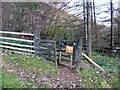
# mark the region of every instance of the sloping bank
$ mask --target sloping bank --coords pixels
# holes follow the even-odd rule
[[[92,61],[93,59],[95,63],[99,65],[103,70],[104,68],[104,72],[101,72],[98,68],[94,67],[94,68],[89,67],[91,68],[86,68],[86,65],[84,69],[83,67],[82,70],[77,70],[79,74],[82,79],[81,78],[82,82],[81,80],[82,86],[84,88],[119,88],[120,85],[119,84],[120,77],[119,76],[119,69],[118,64],[120,61],[119,62],[120,58],[118,57],[114,57],[114,58],[107,56],[102,56],[101,54],[93,52],[92,55]],[[84,57],[82,61],[88,63],[88,62]]]
[[[57,70],[54,64],[52,63],[50,63],[41,58],[36,58],[27,56],[11,54],[12,55],[2,55],[3,66],[2,75],[2,87],[5,88],[41,88],[50,87],[49,84],[49,79],[53,76],[58,75]]]

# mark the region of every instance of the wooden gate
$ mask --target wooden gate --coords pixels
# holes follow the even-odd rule
[[[76,42],[71,40],[60,40],[59,43],[59,64],[62,64],[68,66],[73,66],[75,63],[75,56],[76,46]]]
[[[0,48],[2,48],[10,50],[13,52],[19,53],[17,52],[22,52],[26,54],[27,53],[31,55],[32,54],[34,55],[35,53],[35,56],[39,56],[44,58],[45,59],[53,62],[56,63],[56,67],[58,63],[63,64],[68,66],[72,66],[75,65],[78,60],[80,60],[81,51],[79,50],[82,50],[80,46],[81,45],[83,44],[79,44],[80,42],[73,41],[69,40],[61,40],[60,39],[59,44],[57,48],[56,41],[50,40],[42,40],[40,39],[37,31],[33,34],[17,32],[0,31],[0,34],[1,32],[2,36],[0,36]],[[32,40],[28,40],[25,38],[20,39],[22,38],[18,37],[22,35],[23,36],[32,37]],[[9,36],[10,35],[12,36]]]
[[[56,67],[57,65],[57,54],[56,45],[56,41],[50,40],[44,40],[40,39],[37,30],[34,34],[34,44],[35,52],[35,56],[39,56],[49,61],[51,61],[55,63],[56,63]]]
[[[61,40],[59,41],[59,45],[58,45],[59,47],[58,51],[59,49],[59,61],[58,59],[59,64],[60,64],[72,67],[79,67],[81,58],[82,56],[82,38],[79,37],[78,39],[73,41],[71,40]]]

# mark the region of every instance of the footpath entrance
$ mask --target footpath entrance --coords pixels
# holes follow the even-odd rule
[[[71,40],[60,40],[59,43],[59,61],[58,59],[59,64],[60,64],[72,67],[76,66],[76,65],[78,61],[78,59],[79,59],[81,58],[77,55],[80,55],[82,53],[77,51],[81,50],[79,48],[79,43],[78,42],[74,40],[75,41]],[[80,58],[77,58],[78,57]]]
[[[34,31],[36,32],[30,34],[30,33],[13,32],[4,31],[0,31],[1,34],[3,34],[0,38],[0,48],[2,48],[5,50],[3,51],[9,50],[11,52],[27,55],[32,55],[41,57],[49,61],[51,61],[55,63],[57,67],[58,64],[62,64],[68,66],[74,66],[78,64],[79,65],[77,62],[79,62],[79,61],[81,57],[82,48],[82,44],[80,42],[82,41],[78,40],[73,40],[75,41],[69,40],[59,40],[59,42],[57,45],[56,41],[50,40],[44,40],[40,39],[37,31]],[[33,40],[31,40],[24,38],[20,38],[22,37],[26,37],[31,39]]]

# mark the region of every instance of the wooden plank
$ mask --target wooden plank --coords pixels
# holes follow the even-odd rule
[[[49,61],[55,62],[55,58],[51,58],[47,57],[45,59]]]
[[[97,67],[103,71],[105,71],[97,64],[90,58],[85,54],[83,53],[81,54],[85,57],[92,63]]]
[[[25,47],[30,48],[34,48],[34,46],[26,45],[13,43],[5,42],[0,41],[1,44],[5,44],[14,46]]]
[[[55,54],[54,53],[46,52],[39,52],[39,54],[42,54],[50,56],[55,56]]]
[[[67,58],[61,57],[61,60],[65,60],[66,62],[66,60],[70,61],[71,59],[72,58]]]
[[[9,50],[9,52],[12,52],[18,54],[30,55],[31,57],[31,55],[34,56],[34,54],[30,53],[23,52],[21,51],[17,51]]]
[[[49,47],[48,45],[48,47],[40,45],[39,49],[40,48],[41,49],[53,51],[55,50],[55,47]]]
[[[15,32],[4,31],[0,31],[0,33],[5,34],[12,34],[21,35],[34,36],[34,34],[25,33]]]
[[[53,58],[43,54],[39,54],[39,56],[47,60],[51,61],[55,61],[55,58]]]
[[[39,49],[38,52],[41,52],[52,53],[54,54],[54,51],[46,50],[47,49],[43,50],[45,49]]]
[[[67,58],[71,58],[67,55],[61,54],[61,56]]]
[[[70,54],[66,52],[61,52],[62,55],[69,56]]]
[[[59,62],[61,62],[61,50],[59,53]]]
[[[73,55],[71,53],[70,58],[70,62],[72,66],[73,64]]]
[[[54,44],[56,42],[52,40],[40,40],[41,43],[50,43]]]
[[[58,48],[56,50],[58,54],[57,53],[58,59],[58,65],[60,61],[61,63],[61,53],[60,48],[61,50],[61,46],[60,39],[58,43]]]
[[[58,69],[58,63],[57,54],[56,43],[55,41],[54,45],[55,49],[54,51],[55,57],[56,68]]]
[[[64,52],[66,52],[65,48],[63,51],[63,49],[59,51]]]
[[[60,42],[72,42],[74,40],[60,40]]]
[[[48,48],[39,46],[39,48],[38,46],[39,50],[48,50]]]
[[[45,50],[47,50],[48,49],[38,48],[38,52],[49,52]]]
[[[35,58],[39,53],[39,42],[40,40],[38,31],[35,30],[34,35],[34,45],[35,49],[34,47],[35,51]]]
[[[41,44],[45,44],[52,45],[55,43],[53,42],[42,42],[40,41]]]
[[[40,46],[50,48],[55,48],[54,45],[55,44],[48,45],[50,44],[46,44],[40,43]]]
[[[21,39],[8,37],[0,37],[0,39],[6,39],[11,40],[15,40],[27,42],[32,42],[33,43],[35,41],[31,40]]]
[[[31,50],[20,48],[15,47],[7,46],[0,45],[1,48],[5,48],[10,49],[23,51],[29,52],[33,52],[34,53],[36,51],[32,50]]]
[[[44,51],[50,52],[48,51],[53,52],[54,52],[55,49],[53,49],[42,47],[40,47],[38,48],[39,52]]]
[[[120,47],[117,47],[115,48],[119,50],[120,48]]]
[[[62,58],[61,61],[62,62],[69,62],[69,64],[71,60],[70,59],[66,59]]]
[[[73,67],[71,65],[66,63],[60,62],[59,63],[59,64],[64,65],[69,67]]]

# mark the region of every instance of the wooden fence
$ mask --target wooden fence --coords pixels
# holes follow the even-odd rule
[[[81,50],[82,50],[80,45],[80,41],[79,43],[75,41],[65,40],[61,40],[59,41],[59,45],[56,45],[56,41],[50,40],[44,40],[40,39],[37,31],[34,32],[34,34],[24,33],[16,32],[0,31],[0,34],[1,32],[2,36],[0,36],[0,48],[2,48],[10,50],[16,52],[22,52],[26,53],[33,54],[36,56],[37,56],[41,57],[45,59],[53,62],[56,63],[56,67],[58,63],[61,64],[59,63],[66,65],[75,65],[75,62],[79,61],[81,56]],[[73,48],[72,53],[65,51],[67,50],[66,46]],[[32,40],[27,40],[30,38],[24,39],[26,38],[21,38],[18,36],[22,36],[20,35],[27,37],[25,36],[32,37]]]
[[[29,40],[17,38],[11,37],[13,36],[9,37],[4,37],[7,35],[3,36],[0,36],[0,47],[6,49],[15,51],[20,52],[25,52],[34,53],[35,52],[34,49],[34,43],[33,45],[34,41],[35,40]],[[20,36],[21,35],[31,36],[34,37],[34,34],[23,33],[15,32],[1,31],[0,32],[2,34],[12,35],[10,34],[14,35],[12,36],[16,35]],[[25,43],[30,43],[26,45]]]
[[[2,48],[14,51],[15,52],[23,52],[27,53],[34,54],[38,56],[42,57],[47,60],[52,61],[57,63],[57,57],[56,46],[56,42],[51,40],[41,40],[39,37],[38,33],[36,32],[33,33],[35,34],[24,33],[16,32],[0,31],[1,34],[4,34],[1,36],[0,37],[0,48]],[[24,39],[20,39],[19,36],[21,36],[21,35],[33,37],[33,40],[29,40],[22,38]],[[14,34],[16,36],[17,34],[17,39],[15,36],[14,38]],[[12,35],[11,37],[8,35]],[[4,35],[5,33],[7,35]]]
[[[57,65],[57,55],[56,46],[56,42],[51,40],[39,40],[40,42],[39,41],[40,46],[38,50],[39,54],[38,52],[38,56],[40,56],[46,59],[47,60],[51,61],[56,62]]]

